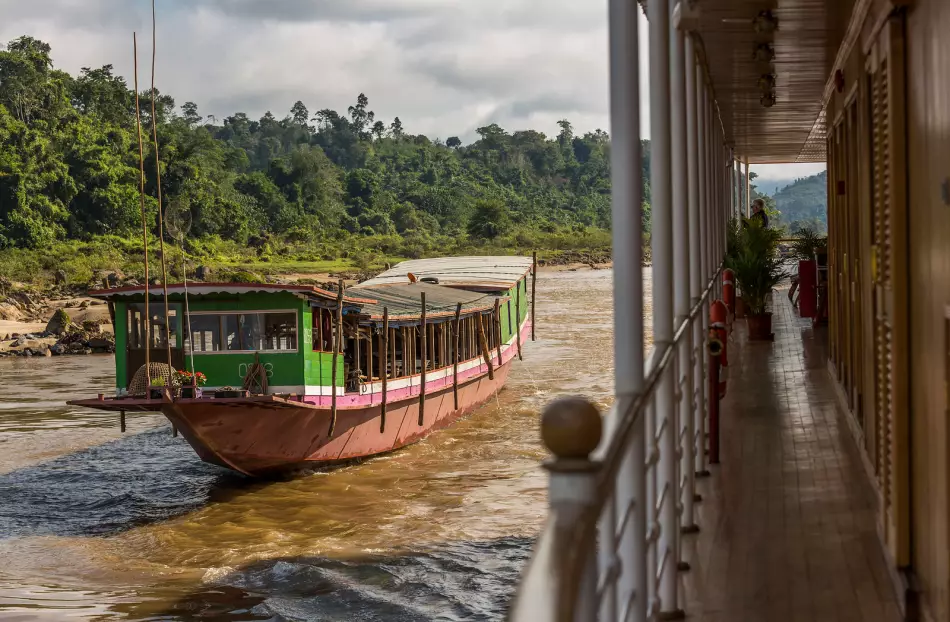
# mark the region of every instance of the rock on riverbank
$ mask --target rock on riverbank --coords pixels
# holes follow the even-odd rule
[[[43,330],[37,331],[12,332],[0,335],[0,357],[23,356],[21,357],[71,355],[101,353],[111,353],[115,351],[115,336],[103,330],[103,321],[86,320],[80,325],[70,320],[68,313],[60,307],[54,314]],[[14,323],[6,322],[8,326]]]

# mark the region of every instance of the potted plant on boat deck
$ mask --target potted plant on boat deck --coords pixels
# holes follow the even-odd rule
[[[798,306],[801,317],[815,317],[817,310],[817,289],[818,285],[816,256],[824,252],[827,245],[827,239],[821,236],[814,230],[810,228],[801,228],[794,233],[796,238],[792,245],[793,256],[798,260],[798,289],[799,293]]]
[[[202,388],[207,382],[207,377],[201,372],[190,372],[186,370],[180,370],[175,372],[175,382],[180,388],[180,397],[184,399],[196,399],[202,397]]]
[[[164,377],[151,378],[148,394],[149,399],[154,400],[163,400],[166,389],[166,381]]]
[[[772,314],[766,310],[773,288],[788,276],[783,267],[783,260],[778,256],[777,247],[782,232],[763,227],[757,221],[748,221],[739,231],[734,252],[726,258],[727,267],[731,269],[742,293],[748,321],[749,336],[750,340],[768,340],[772,338],[771,322]]]

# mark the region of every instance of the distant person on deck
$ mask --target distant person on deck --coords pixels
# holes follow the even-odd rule
[[[751,220],[755,221],[758,220],[763,228],[769,228],[769,220],[765,210],[764,200],[760,198],[753,200],[752,207],[753,214],[752,212]]]

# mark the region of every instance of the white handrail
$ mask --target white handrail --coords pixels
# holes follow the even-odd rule
[[[644,391],[633,399],[615,405],[609,416],[617,422],[596,447],[591,446],[585,459],[555,457],[544,464],[551,474],[551,510],[508,616],[513,622],[555,622],[594,619],[576,615],[584,596],[584,585],[594,585],[587,597],[595,603],[605,602],[600,618],[607,620],[626,620],[635,594],[607,604],[608,596],[615,596],[613,588],[629,569],[618,563],[617,545],[629,528],[636,504],[635,500],[621,508],[614,508],[616,480],[624,463],[629,460],[630,441],[639,425],[644,422],[647,410],[655,406],[655,398],[660,379],[676,361],[680,343],[693,338],[693,325],[699,322],[721,273],[721,266],[709,281],[704,291],[675,335],[672,343],[653,353],[653,364],[644,380]],[[676,502],[676,496],[669,486],[664,486],[647,517],[652,528],[643,541],[654,548],[663,527],[657,520],[663,504]],[[596,568],[585,562],[585,556],[594,551],[610,571],[598,573]],[[676,551],[668,549],[659,552],[652,573],[657,572]],[[676,494],[693,494],[683,486],[676,484]],[[560,408],[560,403],[556,402],[546,409],[546,418],[550,410]],[[573,490],[573,497],[565,503],[565,490]],[[571,408],[583,407],[583,403],[574,398]],[[610,531],[599,530],[598,526],[609,525]],[[704,443],[696,448],[701,454]]]

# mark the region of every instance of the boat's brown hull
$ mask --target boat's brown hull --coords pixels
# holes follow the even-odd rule
[[[494,396],[506,381],[511,365],[510,360],[494,371],[494,380],[484,375],[459,385],[459,409],[455,408],[452,386],[426,395],[423,422],[419,423],[420,405],[419,395],[388,404],[384,426],[380,405],[339,409],[332,438],[328,436],[331,420],[331,410],[310,405],[273,407],[261,403],[232,401],[218,405],[212,400],[165,402],[161,411],[178,429],[203,460],[253,476],[258,476],[305,467],[318,467],[342,463],[385,453],[407,446],[448,425]]]

